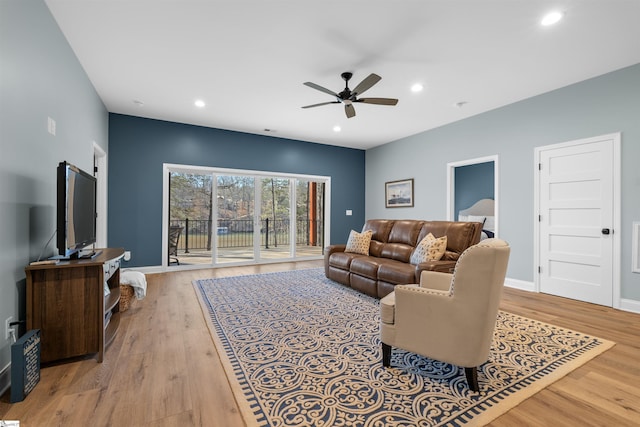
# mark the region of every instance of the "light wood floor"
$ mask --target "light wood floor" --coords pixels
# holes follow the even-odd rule
[[[0,420],[21,420],[21,426],[197,426],[232,427],[244,425],[212,341],[191,283],[194,279],[297,269],[321,266],[321,261],[187,271],[148,275],[148,295],[123,314],[118,335],[107,351],[102,365],[90,359],[43,368],[39,385],[22,403],[10,405],[8,392],[0,399]],[[616,346],[538,393],[493,422],[490,426],[640,426],[640,315],[551,296],[506,289],[501,308],[507,311],[615,341]]]

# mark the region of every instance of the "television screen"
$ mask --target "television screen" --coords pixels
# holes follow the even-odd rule
[[[86,246],[93,244],[96,240],[96,178],[67,162],[60,162],[57,172],[57,245],[60,256],[71,257],[77,256],[77,252]]]

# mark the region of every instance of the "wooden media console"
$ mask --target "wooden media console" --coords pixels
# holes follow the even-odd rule
[[[41,329],[41,359],[43,363],[92,354],[97,354],[97,361],[102,362],[105,349],[116,335],[120,319],[119,307],[120,293],[120,262],[124,255],[124,248],[108,248],[102,250],[95,258],[63,261],[56,264],[32,265],[26,267],[26,304],[27,330]]]

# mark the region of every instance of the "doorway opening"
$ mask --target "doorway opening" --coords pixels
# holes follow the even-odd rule
[[[498,237],[499,225],[499,160],[498,155],[484,157],[448,163],[447,168],[447,219],[451,221],[466,220],[479,220],[475,218],[469,219],[468,215],[476,217],[482,215],[485,219],[485,227],[493,235],[488,237]],[[491,206],[493,212],[490,216],[486,210],[487,204],[483,201],[492,201]],[[476,215],[473,211],[475,205],[480,209]],[[466,218],[460,218],[460,211],[464,211]]]
[[[93,142],[94,174],[97,180],[96,185],[96,241],[95,246],[98,248],[107,248],[107,184],[108,180],[107,173],[107,153],[95,142]]]

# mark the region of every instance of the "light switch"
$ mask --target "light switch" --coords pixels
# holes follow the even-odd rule
[[[48,131],[51,135],[55,136],[56,134],[56,124],[55,120],[50,117],[48,117]]]
[[[346,210],[346,216],[352,216],[352,210]]]

